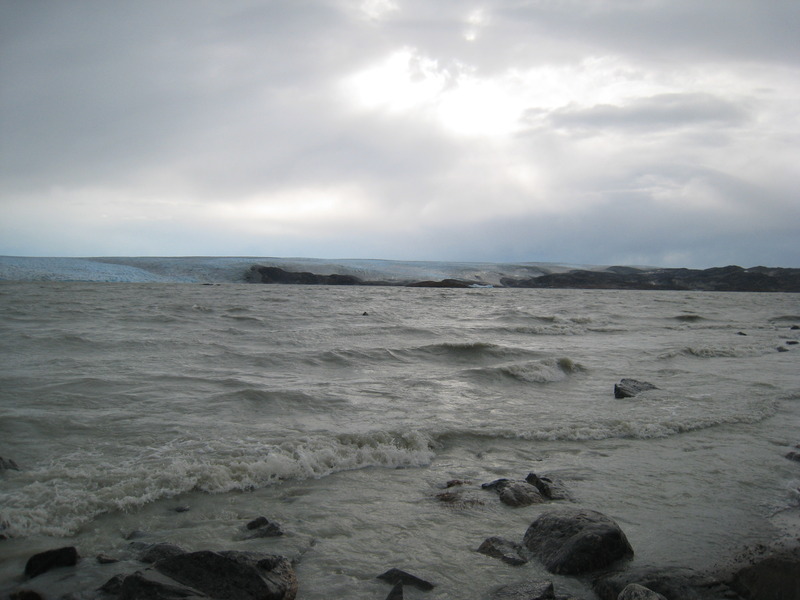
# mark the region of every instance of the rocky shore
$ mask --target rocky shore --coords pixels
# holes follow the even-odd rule
[[[602,270],[576,269],[559,273],[548,273],[527,278],[513,277],[501,277],[499,287],[528,288],[610,289],[653,290],[740,291],[747,292],[800,292],[800,269],[757,267],[746,269],[739,266],[718,267],[701,270],[679,268],[669,269],[642,269],[630,267],[613,266]],[[309,272],[292,272],[273,266],[253,265],[246,275],[246,280],[253,283],[279,284],[393,286],[459,288],[482,287],[498,287],[481,280],[466,280],[450,278],[439,280],[405,281],[381,281],[365,280],[352,275],[321,275]]]

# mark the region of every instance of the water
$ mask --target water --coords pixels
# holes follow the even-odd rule
[[[53,571],[26,584],[48,596],[96,588],[115,573],[140,569],[126,537],[135,530],[144,542],[168,541],[194,549],[245,549],[281,553],[296,559],[301,599],[386,597],[388,586],[374,577],[391,567],[403,568],[437,583],[433,592],[406,591],[407,598],[486,598],[496,586],[546,575],[537,563],[514,568],[474,551],[487,536],[500,535],[516,541],[546,505],[510,509],[479,485],[500,477],[523,478],[530,470],[558,478],[568,487],[574,504],[604,512],[619,522],[636,550],[635,563],[710,568],[751,544],[799,535],[800,467],[783,457],[800,439],[799,348],[785,342],[800,339],[800,298],[796,295],[566,290],[397,288],[48,282],[0,284],[0,456],[14,459],[22,469],[0,474],[0,520],[9,539],[0,542],[0,593],[16,588],[29,555],[54,546],[75,545],[84,559],[78,569]],[[287,534],[280,538],[243,539],[242,525],[259,514],[280,522]],[[633,399],[614,399],[612,385],[624,376],[647,380],[660,388]],[[452,506],[436,499],[449,479],[469,479],[468,502]],[[556,592],[592,596],[580,579],[556,577]],[[101,552],[122,559],[114,565],[98,566],[92,557]]]

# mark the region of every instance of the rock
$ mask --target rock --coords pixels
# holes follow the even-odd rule
[[[406,585],[411,585],[421,590],[426,591],[432,590],[435,586],[429,582],[396,568],[392,568],[377,577],[379,579],[386,581],[395,585],[399,583]]]
[[[626,586],[618,596],[616,600],[667,600],[664,596],[645,587],[635,583],[633,583]]]
[[[540,581],[530,581],[504,586],[497,589],[491,596],[491,600],[555,600],[555,596],[554,587],[552,582]]]
[[[109,556],[105,554],[101,553],[96,556],[96,560],[98,564],[112,564],[118,562],[118,559]]]
[[[35,577],[53,568],[76,565],[79,557],[78,553],[75,547],[64,547],[57,549],[49,550],[32,556],[27,562],[25,568],[25,575],[30,578]]]
[[[453,479],[446,482],[445,487],[448,488],[459,486],[468,485],[472,484],[472,481],[468,480]]]
[[[761,600],[796,600],[800,598],[800,549],[795,549],[790,551],[782,552],[762,558],[736,572],[728,585],[743,597]]]
[[[174,544],[168,543],[158,543],[146,547],[139,557],[139,561],[150,564],[155,563],[160,560],[186,553],[187,551],[183,548]]]
[[[443,288],[469,288],[471,283],[455,279],[448,278],[438,281],[433,281],[429,280],[410,283],[406,284],[406,287],[420,287]]]
[[[642,392],[654,389],[658,389],[656,386],[648,382],[644,382],[633,379],[622,378],[619,383],[614,385],[614,394],[616,398],[624,398],[633,397]]]
[[[784,346],[775,347],[778,352],[787,352],[790,350]]]
[[[279,556],[257,553],[235,552],[222,552],[218,553],[206,551],[190,553],[183,552],[179,547],[169,544],[156,544],[151,550],[157,549],[167,555],[158,560],[151,568],[126,576],[115,576],[100,589],[109,594],[118,595],[120,600],[173,600],[177,599],[250,600],[291,600],[296,596],[297,584],[294,572],[288,559]],[[176,551],[181,553],[169,555]]]
[[[563,483],[557,482],[546,476],[539,476],[531,471],[526,477],[526,482],[537,488],[541,495],[550,500],[556,500],[569,499],[570,495]]]
[[[789,340],[784,343],[787,345],[797,345],[799,342],[796,340]]]
[[[532,523],[524,535],[523,544],[533,555],[542,562],[548,571],[559,574],[579,574],[607,567],[618,560],[633,557],[633,551],[624,533],[614,520],[596,511],[565,507],[544,513]]]
[[[255,265],[251,267],[250,272],[247,276],[248,281],[260,283],[275,284],[332,285],[360,285],[365,283],[360,278],[353,276],[337,274],[327,275],[321,275],[308,272],[297,272],[287,271],[277,267]]]
[[[45,600],[39,593],[33,590],[18,590],[18,591],[11,593],[9,597],[10,600]]]
[[[181,513],[190,511],[190,507],[186,505],[180,505],[182,506],[177,506],[172,509],[174,512]]]
[[[149,536],[148,533],[140,530],[134,530],[126,535],[124,539],[129,540],[134,540]]]
[[[800,330],[800,326],[796,325],[793,325],[789,328],[792,330]]]
[[[640,567],[623,571],[610,573],[602,576],[594,582],[593,588],[598,597],[602,600],[618,600],[623,591],[633,584],[643,587],[670,600],[676,599],[685,600],[698,600],[705,597],[710,581],[705,577],[699,575],[691,569],[681,568],[666,568]]]
[[[122,584],[127,575],[121,574],[117,574],[103,584],[98,590],[114,596],[120,596],[122,589]]]
[[[13,470],[20,471],[19,467],[16,462],[11,459],[6,459],[0,456],[0,472],[6,470]]]
[[[399,583],[395,584],[387,596],[385,600],[403,600],[404,597],[403,592],[403,584],[399,582]]]
[[[519,481],[507,479],[499,479],[489,483],[483,484],[482,488],[496,491],[504,504],[514,507],[526,506],[545,502],[545,498],[535,486],[525,481]]]
[[[800,452],[796,452],[792,451],[785,455],[785,459],[786,458],[790,460],[800,462]]]
[[[480,546],[477,550],[480,553],[499,559],[508,564],[515,566],[523,565],[528,562],[527,558],[524,558],[525,550],[520,544],[498,537],[488,537]]]
[[[138,571],[124,578],[119,587],[119,600],[212,600],[200,590],[183,585],[152,569],[148,569],[144,571]],[[106,585],[112,584],[111,588],[113,589],[112,578]]]
[[[266,537],[276,537],[284,535],[284,533],[281,527],[278,523],[270,521],[265,517],[261,516],[246,524],[246,529],[253,532],[244,536],[244,539],[250,539]]]
[[[743,336],[747,336],[747,333],[740,331],[736,333],[738,334],[737,335]]]

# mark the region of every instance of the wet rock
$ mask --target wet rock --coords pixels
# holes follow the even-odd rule
[[[265,517],[261,516],[247,523],[246,528],[250,533],[244,534],[244,539],[250,539],[268,537],[276,537],[284,535],[284,532],[278,522],[270,521]]]
[[[146,547],[139,556],[139,561],[149,564],[153,564],[160,560],[186,553],[187,551],[183,548],[174,544],[168,543],[158,543]]]
[[[614,394],[616,398],[626,398],[633,397],[642,392],[654,389],[658,389],[656,386],[648,382],[639,381],[634,379],[622,378],[619,383],[614,385]]]
[[[125,536],[124,540],[134,540],[149,536],[148,533],[140,530],[133,530]]]
[[[531,471],[526,477],[526,482],[537,488],[541,495],[550,500],[558,500],[569,499],[570,495],[566,488],[561,482],[555,481],[546,476],[539,476]]]
[[[789,340],[784,343],[787,345],[797,345],[799,342],[796,340]]]
[[[144,571],[138,571],[124,578],[119,586],[119,600],[176,600],[180,599],[195,600],[211,599],[201,591],[181,584],[152,569]],[[113,590],[112,578],[106,585],[111,584]]]
[[[403,592],[403,583],[396,583],[389,593],[386,598],[386,600],[403,600],[404,597]]]
[[[127,575],[124,574],[117,574],[104,583],[98,590],[114,596],[119,596],[122,590],[122,584]]]
[[[54,568],[68,566],[72,566],[76,565],[79,557],[76,547],[64,547],[39,553],[31,557],[27,562],[25,568],[25,575],[31,579]]]
[[[800,549],[781,552],[761,558],[752,564],[744,567],[737,571],[729,583],[730,587],[745,598],[763,600],[797,600],[800,596]]]
[[[177,513],[181,513],[190,511],[190,507],[186,505],[180,505],[182,506],[177,506],[172,509],[173,511]]]
[[[20,471],[19,467],[14,460],[0,457],[0,472],[7,470],[13,470]]]
[[[738,334],[737,335],[743,336],[747,336],[748,335],[744,332],[740,331],[736,333]]]
[[[626,586],[618,596],[616,600],[667,600],[664,596],[639,584],[633,583]]]
[[[11,593],[9,597],[12,600],[44,600],[44,598],[37,592],[33,590],[18,590],[18,591]]]
[[[482,488],[492,490],[498,493],[501,501],[508,506],[516,507],[527,506],[545,502],[545,498],[535,486],[525,481],[519,481],[508,479],[499,479],[492,482],[482,485]]]
[[[786,458],[793,461],[800,462],[800,452],[791,451],[785,455],[785,459]]]
[[[504,586],[498,589],[491,595],[491,600],[553,600],[556,598],[553,583],[548,581],[531,581]]]
[[[184,586],[218,600],[244,600],[248,599],[269,600],[292,600],[297,594],[297,580],[290,562],[285,557],[260,553],[228,551],[220,552],[200,551],[181,554],[158,561],[150,571],[156,571],[167,578],[166,582],[156,578],[162,584]],[[127,577],[122,588],[124,589],[128,582]]]
[[[477,550],[480,553],[499,559],[508,564],[515,566],[523,565],[529,561],[525,557],[525,549],[519,544],[500,537],[489,537],[481,544]]]
[[[98,564],[112,564],[118,562],[118,559],[112,557],[102,553],[96,556],[96,560]]]
[[[588,572],[607,567],[618,560],[633,557],[633,550],[624,533],[614,520],[599,512],[595,511],[564,507],[544,513],[532,523],[524,535],[523,544],[550,572],[560,574],[576,574]]]
[[[668,599],[693,600],[699,600],[705,597],[710,580],[690,569],[682,568],[666,568],[642,567],[603,575],[594,582],[593,588],[598,597],[602,600],[618,600],[623,591],[632,584],[636,584],[662,596]]]
[[[396,568],[392,568],[377,577],[377,578],[388,582],[394,585],[400,583],[404,585],[411,585],[421,590],[426,591],[432,590],[434,588],[434,584],[401,570]]]
[[[780,346],[775,349],[779,352],[787,352],[790,350],[784,346]]]

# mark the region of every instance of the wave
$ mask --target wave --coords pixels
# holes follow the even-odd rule
[[[323,477],[341,471],[372,467],[398,468],[427,466],[433,459],[433,440],[423,433],[411,431],[397,432],[384,431],[296,440],[270,444],[251,438],[232,440],[175,440],[157,447],[142,448],[125,460],[107,458],[100,449],[63,456],[50,464],[27,471],[13,471],[4,478],[4,489],[14,488],[3,496],[3,504],[0,508],[0,523],[4,524],[4,534],[14,538],[34,535],[70,536],[86,523],[107,512],[132,510],[153,502],[193,491],[220,493],[258,489],[285,480],[298,480]]]
[[[683,418],[672,416],[659,419],[634,419],[614,418],[598,419],[588,422],[578,422],[558,423],[550,425],[540,424],[534,429],[500,429],[448,431],[437,438],[443,443],[463,437],[473,438],[542,441],[592,441],[610,439],[658,439],[724,425],[758,423],[776,414],[778,401],[769,401],[756,406],[750,406],[740,412],[716,415],[699,416],[696,414]]]
[[[304,361],[314,364],[322,364],[327,362],[339,365],[357,365],[365,363],[388,362],[406,363],[423,360],[428,361],[432,359],[447,363],[461,364],[468,363],[483,363],[512,358],[522,358],[541,355],[538,351],[483,342],[445,342],[435,344],[398,348],[341,349],[327,351],[321,354],[306,357]]]
[[[682,356],[705,359],[712,358],[736,358],[757,356],[763,353],[763,349],[758,348],[751,346],[736,347],[728,346],[713,347],[709,346],[687,346],[680,349],[669,351],[658,356],[659,359],[669,359]]]
[[[571,375],[585,370],[583,366],[566,357],[556,359],[552,358],[536,361],[522,362],[491,367],[471,369],[462,372],[469,377],[496,379],[510,379],[526,383],[550,383],[564,380]]]

